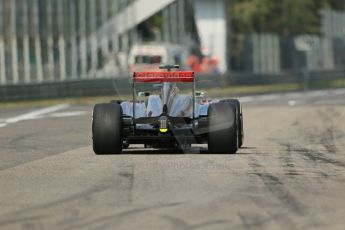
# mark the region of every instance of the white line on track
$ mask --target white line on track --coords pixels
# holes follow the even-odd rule
[[[59,104],[61,105],[57,105],[48,107],[41,109],[35,110],[28,113],[13,117],[5,119],[3,123],[0,124],[0,127],[4,127],[8,125],[6,124],[11,124],[16,123],[20,121],[37,119],[42,118],[42,116],[47,114],[52,113],[69,108],[70,105],[66,104]]]
[[[274,100],[282,98],[302,98],[306,96],[314,97],[332,95],[344,95],[345,93],[345,89],[338,89],[334,90],[320,90],[304,92],[280,93],[282,94],[271,94],[263,95],[247,96],[241,97],[239,98],[241,102],[246,102],[265,101]]]
[[[294,100],[290,100],[288,103],[289,106],[295,106],[296,105],[296,101]]]
[[[87,112],[83,111],[75,111],[73,112],[68,112],[54,113],[50,115],[50,117],[54,117],[57,118],[62,117],[66,117],[81,116],[87,114]]]

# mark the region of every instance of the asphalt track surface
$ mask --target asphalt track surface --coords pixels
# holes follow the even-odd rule
[[[345,90],[293,94],[246,97],[242,98],[245,116],[245,147],[235,155],[218,155],[207,152],[207,146],[194,146],[191,152],[185,153],[166,151],[148,150],[135,146],[120,155],[106,156],[95,156],[91,147],[91,106],[56,105],[46,108],[0,110],[0,229],[180,229],[184,230],[197,229],[344,229],[345,221]]]

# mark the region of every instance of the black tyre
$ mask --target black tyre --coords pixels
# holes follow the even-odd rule
[[[238,122],[237,120],[238,126],[238,136],[239,140],[238,140],[240,149],[243,145],[244,141],[244,136],[243,119],[243,113],[241,104],[239,100],[235,99],[227,99],[222,101],[223,102],[227,102],[235,105],[237,110],[237,116]]]
[[[228,153],[233,154],[237,152],[238,148],[238,138],[237,109],[235,105],[231,103],[225,102],[219,102],[221,103],[210,104],[208,111],[208,119],[209,123],[208,128],[208,146],[209,152],[214,153]]]
[[[108,154],[120,154],[122,150],[123,141],[122,134],[122,110],[120,105],[113,103],[107,103],[105,104],[99,104],[95,105],[93,112],[92,134],[93,138],[93,149],[95,153],[99,155]]]

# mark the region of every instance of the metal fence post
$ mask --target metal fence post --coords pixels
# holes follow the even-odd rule
[[[47,54],[48,74],[48,78],[50,81],[54,81],[55,80],[54,55],[54,49],[53,30],[53,26],[52,19],[53,15],[52,6],[52,0],[47,0],[47,38],[46,36],[47,42]]]
[[[260,73],[260,56],[259,41],[258,34],[252,34],[251,37],[251,44],[252,48],[253,62],[253,73],[258,74],[256,73]]]
[[[176,44],[178,41],[178,19],[178,14],[177,3],[175,2],[171,4],[168,9],[169,9],[170,12],[169,15],[170,20],[169,18],[170,23],[169,26],[171,31],[170,36],[171,34],[171,41]]]
[[[79,32],[80,42],[79,46],[80,62],[80,72],[81,78],[86,78],[87,76],[87,53],[86,35],[86,8],[85,1],[87,0],[79,0],[78,3],[79,3],[78,7],[79,13]]]
[[[168,9],[163,9],[163,13],[162,11],[163,16],[162,18],[163,22],[162,29],[163,35],[162,37],[164,42],[170,42],[170,20],[169,13]]]
[[[116,54],[119,50],[119,40],[118,36],[117,27],[114,27],[113,29],[114,31],[112,35],[112,46],[114,52],[115,50]],[[116,1],[112,1],[112,14],[115,15],[117,14],[118,8],[118,2]]]
[[[108,33],[104,33],[106,34],[102,34],[102,40],[101,42],[102,46],[102,50],[103,58],[108,56],[109,54],[109,44]],[[104,24],[106,23],[108,18],[108,14],[107,9],[108,11],[107,4],[107,0],[102,0],[101,3],[101,20],[102,24]]]
[[[30,57],[30,49],[29,36],[29,32],[28,27],[29,29],[28,5],[27,1],[22,1],[23,3],[22,8],[23,6],[23,50],[24,70],[24,82],[27,83],[31,83],[31,76]]]
[[[17,84],[19,83],[18,72],[18,51],[17,42],[16,23],[16,0],[11,0],[11,21],[10,19],[11,27],[10,37],[11,41],[11,46],[12,66],[12,82],[13,84]]]
[[[38,83],[43,81],[43,72],[42,63],[41,48],[41,44],[39,30],[39,15],[38,0],[34,0],[33,7],[33,30],[35,43],[35,47],[36,75]]]
[[[59,0],[58,3],[57,9],[58,17],[58,29],[59,33],[58,37],[59,55],[60,75],[60,79],[61,81],[65,81],[66,79],[66,60],[65,49],[64,26],[64,22],[63,17],[64,19],[63,10],[63,0]]]
[[[309,67],[305,67],[303,70],[303,89],[304,91],[308,91],[309,89],[309,88],[310,72],[308,68]],[[309,52],[311,51],[307,51],[305,52]]]
[[[0,83],[1,85],[5,85],[6,83],[6,73],[5,57],[4,34],[4,26],[3,6],[3,2],[0,2]]]
[[[274,34],[273,46],[275,47],[273,56],[274,66],[273,72],[279,74],[281,71],[281,59],[280,55],[281,51],[281,45],[280,47],[281,40],[280,42],[281,38],[279,36],[275,35]]]
[[[185,23],[185,0],[179,0],[178,2],[177,0],[178,8],[178,20],[179,38],[179,42],[183,44],[184,43],[186,43],[186,37],[185,39],[186,34]]]
[[[76,4],[75,0],[71,0],[69,1],[70,13],[70,36],[71,42],[70,40],[71,48],[71,64],[70,62],[71,69],[70,67],[71,71],[70,73],[71,75],[71,79],[76,79],[77,77],[77,63],[78,59],[77,50],[76,28],[76,15],[75,17],[76,11]]]
[[[97,20],[96,2],[95,1],[97,0],[89,0],[89,5],[90,5],[89,9],[90,21],[89,19],[90,33],[90,39],[91,45],[90,43],[91,55],[91,67],[89,73],[89,77],[90,77],[94,78],[96,74],[98,59],[97,47],[97,43],[98,43],[96,34]]]

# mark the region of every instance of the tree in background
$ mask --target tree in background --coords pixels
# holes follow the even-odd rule
[[[320,10],[323,9],[345,10],[345,0],[266,0],[231,0],[229,6],[232,28],[233,32],[236,33],[242,34],[255,32],[262,33],[268,32],[286,36],[304,34],[320,34]]]
[[[254,32],[263,33],[265,32],[274,33],[287,36],[288,35],[293,35],[310,33],[314,34],[319,32],[320,18],[315,0],[283,0],[279,1],[275,0],[234,0],[230,6],[230,13],[232,20],[233,32],[242,34]]]
[[[248,34],[259,33],[273,33],[287,38],[300,35],[311,34],[321,35],[321,17],[320,10],[324,9],[345,10],[345,0],[229,0],[229,16],[231,27],[231,54],[230,65],[235,68],[246,65],[246,61],[242,55],[246,52],[248,39]]]
[[[325,9],[341,10],[345,10],[345,0],[314,0],[315,3],[318,7],[318,9],[327,8]]]

